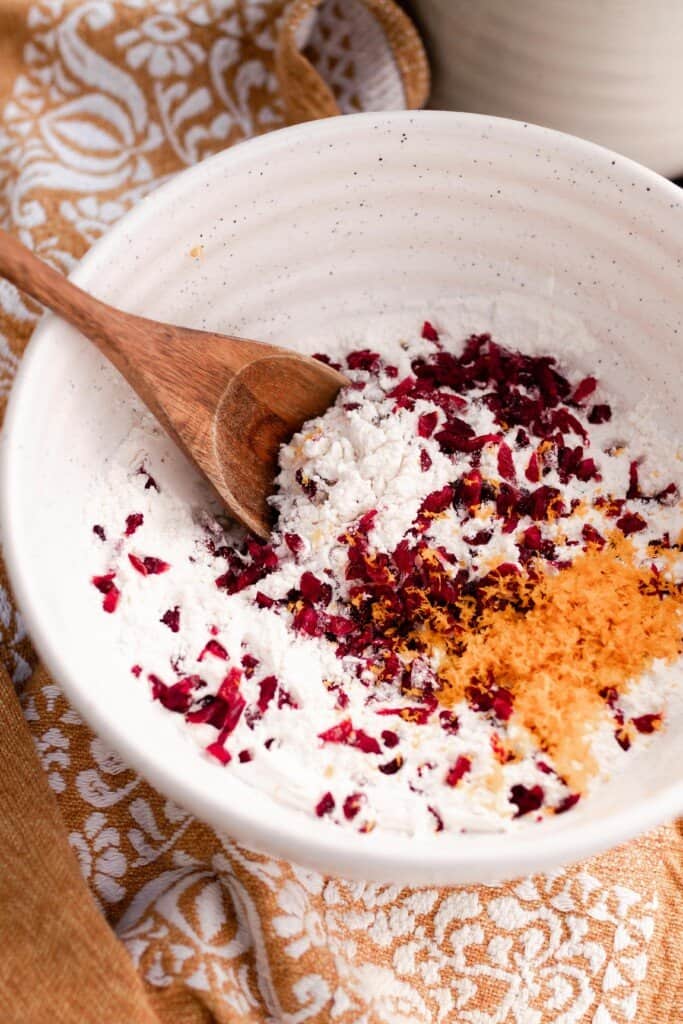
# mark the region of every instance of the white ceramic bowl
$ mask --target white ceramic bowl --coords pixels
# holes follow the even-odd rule
[[[550,348],[572,352],[594,339],[597,370],[626,401],[633,402],[647,390],[657,395],[661,419],[672,435],[681,436],[680,345],[683,317],[683,203],[679,190],[655,174],[592,144],[532,126],[474,115],[430,112],[352,116],[288,129],[236,147],[180,175],[134,209],[90,252],[73,276],[78,283],[125,309],[177,322],[285,343],[296,337],[318,350],[332,322],[396,317],[397,312],[445,319],[452,304],[466,329],[492,329],[504,343],[541,330]],[[17,596],[37,647],[52,674],[91,725],[161,791],[244,843],[324,871],[355,878],[417,884],[487,880],[552,868],[623,840],[683,810],[682,720],[675,717],[647,751],[633,753],[629,770],[571,813],[508,835],[439,835],[419,840],[393,835],[351,833],[281,806],[232,778],[227,784],[221,768],[202,758],[129,672],[130,663],[111,645],[110,616],[103,616],[88,583],[90,541],[82,513],[94,480],[135,417],[136,404],[127,387],[78,334],[51,316],[34,333],[10,401],[2,468],[2,512],[6,553]],[[188,255],[197,243],[205,246],[200,261]]]

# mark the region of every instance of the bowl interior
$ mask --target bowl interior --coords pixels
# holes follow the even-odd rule
[[[489,330],[503,343],[525,345],[529,339],[547,339],[547,348],[597,371],[615,393],[633,406],[646,394],[656,397],[655,414],[671,438],[680,438],[683,414],[678,375],[683,297],[680,287],[681,200],[675,187],[625,159],[576,139],[518,123],[450,113],[351,116],[278,132],[215,157],[180,176],[143,202],[92,250],[74,275],[77,282],[115,305],[159,319],[318,350],[331,333],[399,332],[427,317],[469,332]],[[130,674],[130,653],[115,639],[113,617],[103,616],[88,584],[91,523],[85,511],[95,482],[140,414],[140,406],[124,382],[75,331],[49,316],[35,334],[20,371],[7,422],[2,480],[5,546],[15,589],[38,648],[49,668],[90,723],[161,790],[243,842],[332,873],[386,881],[421,883],[485,880],[548,868],[611,844],[680,810],[683,805],[683,769],[677,756],[683,717],[675,708],[668,729],[648,750],[632,755],[629,768],[571,814],[507,836],[437,836],[428,840],[346,833],[273,803],[204,760]],[[168,444],[182,486],[192,486],[192,471]]]

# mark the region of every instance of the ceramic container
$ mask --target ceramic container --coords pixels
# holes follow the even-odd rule
[[[430,103],[433,108],[474,111],[533,122],[585,137],[629,156],[671,178],[683,174],[683,58],[683,4],[675,0],[441,0],[412,0],[410,7],[424,35],[432,64],[433,86]]]
[[[674,186],[645,169],[586,142],[539,128],[475,115],[425,112],[350,116],[287,129],[241,145],[182,173],[133,209],[84,259],[72,277],[97,295],[132,311],[175,322],[284,343],[297,337],[312,351],[322,348],[331,323],[355,325],[360,339],[365,321],[410,316],[455,322],[463,332],[489,329],[510,345],[531,331],[562,356],[586,358],[624,401],[634,403],[646,391],[656,395],[660,419],[672,437],[683,435],[681,388],[683,198]],[[50,315],[40,324],[25,355],[9,406],[0,479],[5,550],[15,591],[38,650],[54,677],[93,728],[162,792],[247,845],[341,876],[410,884],[484,881],[547,869],[615,844],[683,810],[683,764],[679,756],[683,720],[676,713],[648,749],[634,752],[628,770],[570,813],[507,835],[436,835],[426,838],[354,833],[278,805],[203,757],[130,672],[131,652],[116,634],[115,616],[104,616],[89,581],[92,552],[88,501],[95,482],[138,416],[139,405],[122,380],[76,332]],[[204,246],[201,259],[189,254],[198,243]]]

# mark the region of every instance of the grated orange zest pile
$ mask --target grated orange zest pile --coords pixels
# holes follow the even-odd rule
[[[445,617],[429,616],[413,637],[437,659],[440,703],[451,706],[464,699],[472,685],[505,687],[514,696],[513,724],[536,739],[536,744],[551,755],[558,770],[572,789],[581,792],[597,767],[590,749],[590,730],[605,713],[604,691],[612,687],[620,695],[658,659],[673,662],[682,652],[682,593],[667,574],[637,563],[632,542],[616,534],[602,550],[592,545],[567,568],[552,574],[505,578],[490,588],[491,602],[477,615],[472,599],[464,599],[459,606],[461,630],[454,630]]]

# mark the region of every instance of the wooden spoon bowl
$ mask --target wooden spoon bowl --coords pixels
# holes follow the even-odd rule
[[[259,536],[267,537],[272,526],[268,497],[272,491],[280,445],[286,441],[308,420],[324,413],[347,381],[344,376],[323,363],[276,346],[256,341],[170,325],[123,312],[93,298],[34,255],[10,235],[0,229],[0,274],[76,327],[113,363],[176,443],[202,471],[232,515]]]

